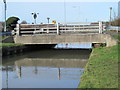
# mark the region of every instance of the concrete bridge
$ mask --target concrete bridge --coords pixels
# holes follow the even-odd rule
[[[31,24],[18,24],[16,28],[15,27],[15,32],[16,34],[14,38],[15,43],[30,44],[58,44],[75,43],[94,43],[92,44],[101,43],[106,43],[106,46],[111,46],[116,45],[117,41],[114,38],[107,34],[103,33],[106,29],[105,24],[102,22],[98,22],[96,23],[92,23],[82,24],[84,23],[76,24],[45,24],[35,24],[37,25]]]

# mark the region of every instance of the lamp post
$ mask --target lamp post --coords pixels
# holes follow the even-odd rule
[[[7,10],[6,5],[6,0],[3,0],[4,4],[4,19],[5,17],[4,26],[4,32],[8,31],[6,29],[6,8]]]
[[[111,15],[112,11],[112,7],[110,7],[110,23],[109,23],[111,26],[111,19],[112,19]]]
[[[33,16],[34,20],[34,24],[36,24],[36,20],[37,16],[39,13],[31,13]]]
[[[48,17],[47,16],[48,23],[49,25],[49,22],[50,18]]]

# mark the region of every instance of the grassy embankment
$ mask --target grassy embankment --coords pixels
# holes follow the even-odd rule
[[[112,47],[106,47],[94,48],[91,55],[89,60],[85,68],[85,70],[82,77],[81,78],[81,82],[78,88],[118,88],[118,48],[120,51],[120,48],[117,47],[120,47],[120,42],[119,44]],[[114,35],[114,37],[119,39],[120,41],[120,36]]]
[[[24,46],[21,44],[9,43],[0,43],[0,48],[4,48],[13,47],[20,46]],[[7,38],[12,36],[0,36],[0,41],[5,40],[3,39]]]
[[[22,46],[22,44],[9,43],[0,43],[0,49],[1,47],[4,48],[11,47]]]

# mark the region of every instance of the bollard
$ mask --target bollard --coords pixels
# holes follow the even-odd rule
[[[99,33],[101,34],[103,29],[102,22],[99,22]]]
[[[57,23],[57,35],[59,35],[59,23]]]
[[[17,29],[16,34],[19,35],[20,35],[20,24],[18,24],[17,23],[16,28],[17,26],[16,31]]]

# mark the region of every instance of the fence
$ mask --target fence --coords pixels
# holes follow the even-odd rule
[[[120,31],[120,27],[116,26],[109,26],[105,29],[108,31],[112,30],[116,31]]]
[[[59,35],[64,34],[73,34],[88,33],[101,33],[106,30],[105,24],[102,23],[104,22],[97,22],[91,23],[93,22],[88,22],[86,23],[76,23],[78,24],[74,23],[66,23],[68,24],[63,23],[59,24],[61,23],[53,24],[17,24],[17,25],[14,31],[15,31],[16,35],[43,35],[47,34],[49,35],[53,34],[51,35],[55,34]]]

